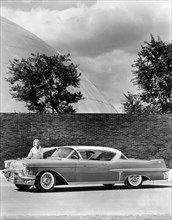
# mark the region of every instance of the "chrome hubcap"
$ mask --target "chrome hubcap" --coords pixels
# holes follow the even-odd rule
[[[129,183],[133,186],[136,186],[140,184],[142,180],[142,177],[137,175],[132,175],[134,176],[129,176],[128,179]]]
[[[41,186],[45,189],[49,189],[53,186],[54,182],[54,176],[50,173],[47,172],[45,173],[41,176],[41,182],[40,180]]]

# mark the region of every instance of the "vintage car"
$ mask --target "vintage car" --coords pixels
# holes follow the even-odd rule
[[[118,150],[113,148],[94,146],[61,146],[52,155],[52,156],[46,159],[30,159],[8,160],[5,161],[5,168],[3,171],[7,180],[15,184],[15,186],[21,190],[28,190],[31,186],[35,186],[38,191],[52,191],[56,185],[79,184],[102,184],[106,187],[113,186],[114,184],[123,183],[129,188],[138,188],[142,186],[143,181],[152,180],[163,180],[168,179],[168,173],[169,169],[167,168],[163,159],[146,160],[132,159],[127,158],[125,155]]]

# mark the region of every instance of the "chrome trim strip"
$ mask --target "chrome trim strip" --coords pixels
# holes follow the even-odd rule
[[[119,183],[123,183],[123,181],[94,181],[92,182],[68,182],[69,185],[93,185],[91,184],[97,185],[102,184],[100,185],[105,184],[112,184]]]
[[[121,177],[123,173],[123,171],[121,170],[119,170],[119,177],[118,181],[121,181]]]
[[[137,172],[137,171],[144,172],[148,172],[146,171],[155,172],[166,172],[170,170],[167,168],[128,168],[126,169],[110,169],[111,172],[134,172],[132,171]]]
[[[31,180],[35,180],[37,178],[34,176],[25,176],[20,173],[17,173],[20,179],[25,180],[29,180],[27,181]]]

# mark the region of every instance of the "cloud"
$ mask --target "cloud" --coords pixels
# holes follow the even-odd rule
[[[149,39],[150,33],[156,36],[159,35],[163,39],[170,39],[169,35],[170,31],[170,15],[169,2],[149,2],[121,1],[99,1],[89,7],[86,3],[84,4],[80,1],[71,1],[67,4],[65,0],[63,5],[61,1],[40,1],[39,6],[28,11],[15,10],[15,12],[8,8],[4,7],[2,11],[5,17],[9,17],[14,21],[37,35],[48,43],[57,50],[59,50],[64,53],[69,52],[77,56],[90,56],[95,57],[105,53],[111,52],[115,49],[121,49],[129,53],[136,53],[139,49],[142,42]],[[64,7],[62,11],[57,10],[60,4]],[[164,15],[164,11],[166,11],[165,17]],[[53,5],[53,11],[51,6]]]
[[[124,98],[124,92],[126,95],[127,91],[136,92],[137,87],[136,89],[132,84],[130,79],[134,77],[131,73],[131,65],[134,61],[136,59],[136,55],[134,55],[128,54],[120,50],[114,50],[114,51],[95,57],[72,57],[72,61],[76,64],[80,64],[79,68],[88,78],[89,76],[90,81],[93,82],[102,93],[108,101],[118,108],[119,107],[121,102]]]
[[[124,99],[123,93],[127,93],[127,91],[135,92],[136,90],[130,81],[134,77],[131,73],[131,65],[134,61],[144,42],[149,41],[151,32],[155,37],[160,36],[163,41],[171,42],[171,1],[94,1],[51,1],[26,1],[20,4],[15,1],[15,4],[11,1],[2,5],[1,12],[2,15],[29,30],[45,41],[56,50],[64,54],[71,53],[72,59],[76,64],[80,64],[80,68],[83,72],[98,88],[103,93],[106,98],[118,108],[122,99]]]
[[[86,0],[82,1],[78,0],[64,0],[66,1],[58,0],[41,0],[37,1],[33,0],[17,0],[13,1],[9,0],[4,0],[2,1],[1,2],[1,7],[4,7],[15,10],[30,11],[34,8],[35,9],[37,8],[42,9],[55,10],[59,11],[70,8],[75,7],[79,7],[83,5],[87,6],[88,7],[92,6],[96,1],[92,0]]]

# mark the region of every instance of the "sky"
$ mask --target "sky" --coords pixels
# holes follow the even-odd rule
[[[1,0],[1,15],[6,18],[16,23],[35,34],[47,43],[57,51],[63,54],[70,53],[73,62],[80,65],[79,68],[87,77],[99,90],[110,103],[114,105],[118,112],[122,112],[122,106],[121,101],[125,99],[124,96],[129,91],[132,93],[139,93],[137,88],[131,81],[134,77],[131,66],[137,58],[137,55],[145,41],[150,42],[150,33],[157,39],[158,35],[165,43],[171,42],[172,36],[172,8],[172,0],[155,1],[147,0],[130,0],[126,1],[120,0],[92,0],[88,1],[68,0],[19,0]]]

